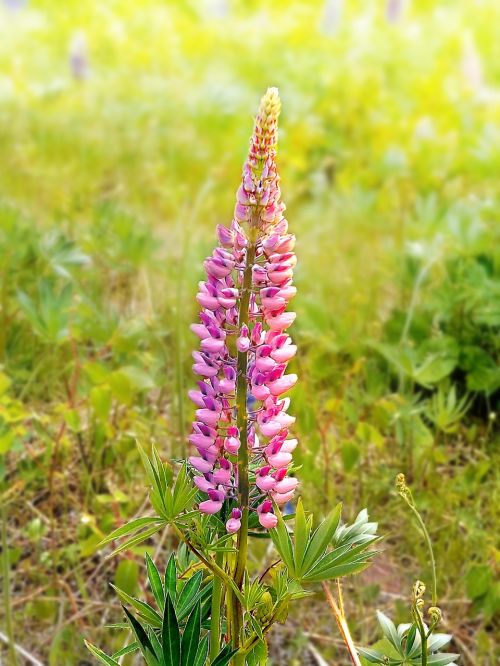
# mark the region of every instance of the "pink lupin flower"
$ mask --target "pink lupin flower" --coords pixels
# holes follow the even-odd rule
[[[269,529],[276,527],[278,521],[277,517],[273,512],[272,502],[269,500],[267,500],[257,507],[258,518],[259,522],[264,528]]]
[[[233,533],[238,532],[241,527],[241,519],[242,513],[240,509],[236,508],[232,510],[231,517],[227,520],[226,525],[226,529],[228,533]]]
[[[296,261],[294,236],[288,232],[276,163],[277,130],[280,102],[277,90],[271,87],[262,99],[256,119],[248,153],[237,194],[233,220],[229,228],[219,225],[217,229],[218,245],[204,263],[206,278],[200,283],[196,297],[201,309],[199,322],[190,327],[199,340],[200,350],[193,353],[193,370],[200,378],[197,389],[188,393],[196,408],[196,416],[189,442],[199,453],[189,458],[197,488],[209,497],[198,505],[203,513],[218,513],[225,501],[235,501],[241,476],[237,458],[243,441],[248,448],[249,465],[245,470],[256,480],[249,497],[249,509],[257,512],[260,524],[268,530],[276,525],[272,501],[280,505],[290,500],[298,484],[295,478],[287,475],[298,440],[287,437],[296,418],[288,414],[289,398],[281,398],[297,382],[297,375],[286,373],[287,365],[297,351],[287,331],[297,316],[286,308],[297,292],[292,282]],[[234,509],[225,526],[229,533],[240,530],[243,508],[247,508],[239,494],[240,508]],[[238,412],[243,402],[238,400],[241,389],[239,367],[244,368],[246,412],[243,418]]]

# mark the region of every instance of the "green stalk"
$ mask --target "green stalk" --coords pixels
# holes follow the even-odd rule
[[[398,475],[396,483],[399,494],[411,510],[414,515],[423,534],[429,554],[430,558],[432,574],[432,605],[437,606],[437,576],[435,559],[430,536],[423,520],[416,506],[410,489],[406,484],[403,474]]]
[[[421,637],[421,646],[422,650],[421,657],[421,666],[427,666],[427,637],[424,625],[422,619],[421,615],[417,606],[415,605],[413,612],[414,618],[417,625],[418,630]]]
[[[211,610],[210,633],[210,662],[214,661],[218,654],[220,647],[220,630],[221,606],[223,589],[221,580],[214,575],[212,594]],[[216,554],[216,563],[219,567],[223,568],[224,555],[221,551]]]
[[[14,640],[10,591],[10,568],[8,544],[7,533],[7,511],[5,502],[2,508],[2,565],[3,587],[5,622],[6,633],[9,643],[9,653],[12,666],[18,666],[18,662],[17,657]]]
[[[249,486],[248,469],[248,431],[247,396],[247,370],[248,354],[244,352],[238,352],[237,359],[237,388],[236,393],[237,415],[237,424],[241,444],[238,454],[238,501],[239,507],[242,512],[241,527],[238,532],[237,545],[237,555],[234,573],[234,582],[240,590],[242,583],[247,561],[248,551]],[[256,232],[252,227],[250,235],[242,286],[242,292],[239,310],[239,328],[249,323],[249,308],[252,279],[252,270],[255,258],[255,250]],[[232,627],[234,638],[239,647],[242,640],[243,610],[240,601],[234,598],[232,606],[233,610]],[[235,664],[244,663],[244,655],[242,655],[243,661],[236,655]]]

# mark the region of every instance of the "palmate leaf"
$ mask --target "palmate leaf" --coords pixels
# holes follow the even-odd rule
[[[369,545],[377,540],[375,523],[368,523],[367,511],[361,512],[353,525],[339,527],[341,505],[338,505],[311,535],[311,518],[306,518],[302,505],[299,499],[295,521],[295,532],[293,541],[288,531],[279,510],[275,507],[278,522],[276,528],[270,531],[270,536],[286,567],[290,578],[301,583],[315,583],[356,573],[367,567],[376,552],[367,550]]]
[[[401,624],[396,628],[391,619],[379,611],[377,617],[385,638],[376,644],[377,649],[369,648],[358,648],[358,653],[371,663],[390,664],[411,664],[415,666],[420,666],[422,662],[422,648],[420,634],[415,623],[411,624]],[[431,666],[445,666],[456,663],[460,655],[453,653],[441,653],[437,651],[448,644],[453,637],[448,634],[437,634],[431,634],[427,640],[427,663]]]
[[[303,570],[308,571],[319,557],[326,549],[332,540],[340,521],[342,505],[340,502],[330,513],[326,519],[322,521],[316,529],[307,545],[306,551],[303,563]]]
[[[185,512],[192,508],[198,490],[190,481],[186,464],[182,466],[176,479],[172,483],[172,475],[167,473],[166,467],[153,444],[151,456],[147,455],[142,446],[138,442],[138,449],[151,487],[150,492],[150,500],[156,512],[166,521],[170,523],[177,519]]]

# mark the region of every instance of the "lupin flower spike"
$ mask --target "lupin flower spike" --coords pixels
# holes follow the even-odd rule
[[[297,440],[288,439],[289,429],[296,419],[288,414],[289,399],[281,397],[298,381],[296,374],[286,374],[287,365],[297,351],[287,331],[295,319],[295,313],[286,311],[289,302],[297,293],[292,281],[296,258],[294,253],[295,237],[289,233],[280,191],[276,160],[278,118],[281,106],[278,90],[270,87],[260,103],[237,197],[233,220],[230,228],[219,225],[217,229],[219,244],[204,263],[207,278],[200,283],[197,299],[201,307],[200,322],[192,325],[192,330],[200,338],[200,350],[193,353],[193,372],[199,376],[198,389],[190,391],[189,396],[196,406],[196,418],[189,441],[198,452],[188,459],[195,474],[195,485],[209,497],[198,505],[204,513],[218,513],[226,500],[232,501],[235,507],[226,525],[228,532],[235,532],[248,523],[248,511],[256,511],[261,525],[268,529],[277,525],[272,506],[285,504],[292,498],[299,481],[287,475]]]

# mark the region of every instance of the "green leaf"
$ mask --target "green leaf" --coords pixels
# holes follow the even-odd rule
[[[152,592],[159,607],[162,611],[164,610],[165,596],[161,578],[157,568],[147,552],[145,557],[148,577]]]
[[[136,519],[116,529],[112,532],[97,545],[101,547],[116,539],[138,530],[147,525],[158,523],[162,523],[166,522],[160,517],[157,516],[153,517],[145,517]]]
[[[321,522],[313,534],[307,547],[303,562],[303,571],[306,572],[315,564],[319,556],[323,554],[327,547],[331,542],[339,524],[342,506],[340,502],[332,510],[326,519]]]
[[[357,652],[364,658],[371,663],[383,663],[384,659],[384,655],[380,652],[376,650],[369,648],[357,648]]]
[[[155,653],[162,666],[164,666],[163,661],[163,650],[157,634],[153,628],[148,627],[148,635],[155,651]]]
[[[348,565],[355,564],[361,561],[366,560],[374,555],[376,551],[366,551],[367,544],[361,544],[352,548],[348,545],[340,547],[328,553],[318,560],[316,564],[304,575],[303,580],[312,580],[312,576],[323,573],[333,567],[338,567],[341,565]]]
[[[277,507],[275,507],[275,511],[278,521],[276,528],[269,530],[270,535],[273,542],[284,563],[287,567],[291,575],[295,575],[294,559],[292,542],[281,513]]]
[[[203,572],[198,571],[185,583],[179,595],[176,605],[179,615],[184,615],[186,610],[191,608],[194,601],[199,590],[203,576]]]
[[[233,649],[230,645],[226,645],[217,656],[215,660],[211,662],[211,666],[226,666],[230,662],[232,658],[238,651],[238,649]]]
[[[101,650],[84,639],[85,645],[90,652],[102,663],[106,664],[108,666],[120,666],[119,662],[116,661],[107,655]]]
[[[414,370],[413,376],[416,382],[426,387],[430,385],[438,382],[451,374],[457,364],[457,357],[451,357],[446,355],[446,353],[431,354],[425,358],[424,362],[420,366]]]
[[[401,641],[395,626],[391,619],[386,616],[385,614],[380,611],[377,611],[377,617],[380,625],[385,636],[396,649],[400,654],[402,651]]]
[[[137,641],[134,641],[127,646],[119,650],[112,655],[113,659],[117,659],[120,657],[133,652],[139,650],[139,645]],[[128,625],[125,626],[128,628]]]
[[[175,557],[174,553],[172,553],[167,564],[165,575],[165,594],[168,594],[173,601],[175,601],[177,597],[177,569],[176,564]]]
[[[162,627],[162,634],[163,656],[165,666],[178,666],[181,662],[181,640],[179,627],[174,607],[171,600],[170,595],[167,594],[165,600],[165,606]]]
[[[158,532],[161,528],[161,525],[155,525],[155,526],[136,535],[130,539],[125,541],[118,547],[110,553],[107,557],[109,559],[113,557],[117,554],[125,550],[131,549],[148,539],[154,534]]]
[[[150,605],[136,598],[135,598],[111,584],[110,584],[122,600],[129,604],[136,609],[143,619],[154,627],[159,628],[162,626],[162,618]]]
[[[266,666],[268,658],[268,652],[266,642],[261,640],[255,646],[251,651],[247,654],[246,659],[247,666]]]
[[[428,639],[427,643],[429,652],[437,652],[451,641],[453,637],[451,634],[442,634],[438,633],[436,634],[432,634]]]
[[[129,622],[135,637],[140,647],[141,652],[145,659],[148,666],[160,666],[155,654],[154,648],[147,634],[142,626],[124,605],[123,609]]]
[[[199,645],[196,656],[194,663],[193,661],[193,666],[205,666],[209,650],[209,636],[207,633],[202,639]]]
[[[302,565],[310,534],[310,529],[308,525],[303,506],[302,500],[299,498],[296,509],[294,535],[294,567],[297,577],[300,577],[300,573],[302,569]]]
[[[199,601],[195,606],[187,621],[182,638],[181,647],[181,666],[190,666],[195,663],[199,645],[201,629],[201,604]]]
[[[459,658],[460,654],[448,653],[436,653],[438,654],[428,655],[427,664],[434,666],[447,666],[448,664],[455,663],[458,658]]]

